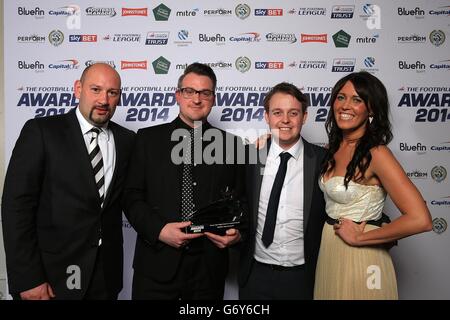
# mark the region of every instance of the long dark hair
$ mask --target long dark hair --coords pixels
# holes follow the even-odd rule
[[[346,169],[344,184],[347,189],[350,180],[361,181],[364,177],[365,173],[371,162],[371,158],[370,149],[380,145],[387,145],[392,139],[391,125],[389,119],[389,103],[386,88],[378,78],[367,72],[356,72],[348,75],[339,80],[333,88],[330,100],[331,105],[325,125],[329,141],[329,148],[322,167],[322,175],[335,167],[335,162],[334,155],[337,151],[343,139],[342,131],[337,125],[333,110],[333,106],[338,94],[344,85],[349,81],[352,83],[356,91],[367,107],[369,112],[373,118],[372,122],[367,121],[365,133],[357,142],[354,154]],[[356,177],[356,170],[360,171]]]

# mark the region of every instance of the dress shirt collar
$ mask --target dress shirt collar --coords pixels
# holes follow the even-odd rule
[[[187,124],[178,116],[174,121],[175,127],[176,129],[180,128],[188,130],[194,129]],[[212,127],[209,123],[209,122],[206,121],[202,123],[202,133],[203,133],[208,129]]]
[[[94,126],[86,120],[82,114],[81,113],[78,107],[76,109],[76,115],[81,128],[81,130],[83,135],[87,134]],[[110,138],[110,130],[108,130],[108,123],[106,123],[106,124],[100,127],[96,127],[100,129],[100,134],[105,133],[106,139],[108,142]]]
[[[287,152],[290,153],[293,158],[297,161],[299,158],[301,154],[301,152],[303,148],[303,142],[301,136],[298,141],[290,148],[287,150],[282,149],[277,142],[276,139],[272,139],[270,148],[268,156],[269,157],[276,159],[279,155],[279,154],[283,152]]]

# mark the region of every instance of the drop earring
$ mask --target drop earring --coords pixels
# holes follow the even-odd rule
[[[373,120],[373,116],[369,116],[369,123],[371,124]]]

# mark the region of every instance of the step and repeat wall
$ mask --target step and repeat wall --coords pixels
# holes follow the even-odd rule
[[[323,124],[329,111],[330,92],[334,83],[349,72],[365,70],[379,77],[388,88],[394,137],[390,147],[426,200],[433,217],[434,231],[399,241],[399,245],[391,250],[396,268],[401,299],[450,299],[450,281],[447,276],[450,265],[448,221],[450,214],[450,191],[447,171],[450,167],[450,44],[450,1],[381,1],[370,3],[363,1],[176,1],[113,1],[99,0],[66,2],[45,0],[35,1],[4,1],[5,74],[5,159],[7,163],[22,126],[27,119],[64,113],[77,105],[73,92],[73,84],[86,66],[99,61],[112,65],[122,76],[123,94],[113,120],[133,130],[170,121],[179,114],[174,95],[178,78],[189,63],[196,62],[208,63],[218,76],[216,104],[210,116],[210,123],[251,140],[266,131],[262,102],[267,91],[280,81],[288,81],[298,86],[310,99],[307,124],[303,128],[303,136],[311,142],[324,145],[327,141]],[[124,288],[120,298],[130,299],[135,234],[125,217],[123,221],[125,260]],[[237,299],[236,260],[232,259],[231,271],[226,288],[226,299]],[[384,210],[392,219],[401,214],[389,200]]]

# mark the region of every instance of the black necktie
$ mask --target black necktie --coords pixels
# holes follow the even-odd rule
[[[104,196],[105,196],[104,175],[103,160],[100,148],[98,144],[98,136],[101,130],[95,127],[90,130],[92,133],[92,137],[89,146],[89,156],[94,173],[95,180],[99,194],[102,206],[103,206]]]
[[[265,247],[269,247],[273,240],[278,208],[280,197],[281,192],[285,177],[287,169],[287,163],[291,155],[285,151],[280,154],[280,163],[271,191],[267,209],[264,227],[262,237],[262,241]]]
[[[189,147],[187,151],[184,156],[184,160],[182,177],[181,196],[181,213],[183,221],[189,221],[190,218],[194,209],[193,183],[193,157],[194,135],[194,129],[190,129],[190,137],[185,137],[190,140]]]

